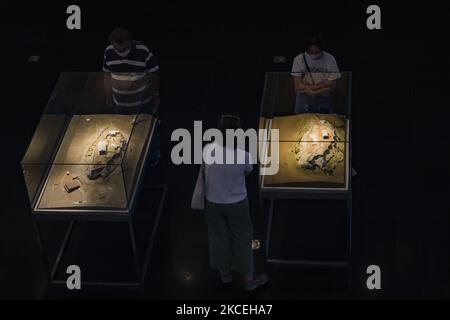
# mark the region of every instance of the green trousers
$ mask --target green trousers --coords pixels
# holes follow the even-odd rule
[[[244,274],[253,274],[254,268],[252,245],[253,229],[250,217],[248,198],[240,202],[231,204],[217,204],[205,201],[205,207],[204,214],[208,230],[210,262],[211,267],[217,270],[227,271],[236,270]]]

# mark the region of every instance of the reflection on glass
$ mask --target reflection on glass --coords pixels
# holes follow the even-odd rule
[[[36,129],[31,142],[21,162],[24,178],[30,202],[33,202],[35,198],[40,184],[44,177],[45,172],[50,162],[58,142],[59,136],[64,126],[65,116],[63,115],[44,114],[41,119]]]
[[[155,118],[149,113],[151,104],[143,111],[144,104],[130,106],[127,112],[119,113],[117,108],[107,102],[105,91],[105,81],[111,75],[103,73],[76,72],[61,74],[28,149],[21,164],[31,203],[34,210],[65,212],[72,210],[95,209],[107,211],[116,210],[128,212],[132,195],[136,190],[137,181],[144,165],[145,155],[151,140],[150,135],[155,124]]]
[[[318,79],[333,79],[334,83],[333,87],[331,91],[318,94],[308,93],[299,94],[296,90],[295,82],[296,74],[285,72],[271,72],[266,74],[265,84],[261,110],[261,115],[267,118],[282,116],[293,115],[300,112],[303,113],[315,112],[324,113],[333,113],[342,115],[350,119],[351,83],[351,73],[347,72],[341,72],[334,74],[329,72],[323,73],[308,73]],[[299,73],[297,78],[305,76]]]
[[[279,142],[279,149],[280,158],[279,163],[279,172],[275,175],[263,176],[263,187],[283,187],[306,188],[346,188],[347,162],[347,153],[348,143],[331,141],[298,141],[296,142]]]
[[[307,114],[279,117],[274,117],[269,124],[269,129],[279,129],[279,141],[328,141],[343,142],[348,141],[348,134],[347,130],[348,122],[344,117],[338,115],[318,114]]]
[[[349,163],[351,88],[351,72],[309,72],[305,73],[287,72],[271,72],[266,74],[259,127],[268,129],[269,134],[273,129],[278,130],[279,136],[279,172],[274,175],[267,175],[261,174],[261,187],[271,189],[276,188],[281,189],[292,188],[328,190],[332,189],[349,190]],[[262,162],[266,163],[263,157],[270,157],[267,153],[275,147],[275,140],[270,135],[260,136],[259,147],[262,157]],[[298,85],[299,79],[308,84],[320,84],[326,82],[332,82],[332,86],[315,90],[307,90]]]
[[[152,128],[155,124],[155,118],[147,114],[140,114],[136,116],[136,121],[131,134],[124,157],[122,163],[123,176],[126,190],[128,196],[128,200],[131,201],[131,197],[133,193],[133,188],[136,184],[139,176],[139,166],[143,160],[144,149],[150,136]]]
[[[127,204],[126,194],[123,183],[121,165],[116,165],[110,166],[108,175],[100,175],[93,177],[91,165],[53,165],[48,176],[42,196],[38,205],[39,209],[101,208],[113,208],[117,209],[126,208]]]
[[[100,114],[99,115],[94,114],[90,115],[73,115],[55,159],[54,164],[65,164],[69,163],[76,164],[120,164],[125,153],[135,121],[136,116],[132,115]]]

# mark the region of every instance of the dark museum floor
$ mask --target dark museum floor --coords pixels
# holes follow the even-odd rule
[[[290,20],[283,23],[257,18],[251,23],[238,15],[232,25],[223,19],[189,19],[181,17],[164,22],[166,11],[149,23],[150,33],[135,31],[136,39],[152,44],[160,60],[162,88],[162,130],[163,152],[161,164],[156,168],[149,168],[145,177],[146,184],[167,184],[169,192],[159,227],[145,285],[145,299],[223,299],[450,298],[449,170],[448,165],[449,146],[448,131],[450,112],[447,101],[443,102],[450,78],[449,52],[444,53],[439,70],[425,71],[431,53],[425,49],[427,40],[438,40],[424,28],[395,25],[395,32],[381,31],[378,35],[368,36],[354,13],[364,9],[348,3],[342,8],[331,8],[345,16],[344,23],[331,14],[326,19],[333,27],[326,34],[330,49],[336,56],[342,70],[353,70],[353,163],[359,174],[353,185],[353,253],[350,271],[266,265],[261,251],[255,251],[257,269],[270,275],[270,283],[253,294],[244,293],[237,282],[229,287],[220,287],[217,276],[208,268],[208,249],[206,229],[200,213],[189,210],[190,200],[198,166],[173,166],[170,161],[170,133],[176,128],[193,128],[193,120],[204,120],[204,126],[214,126],[221,113],[240,113],[246,127],[256,128],[265,70],[289,71],[289,63],[274,66],[271,62],[274,55],[286,55],[290,62],[302,45],[291,41],[295,36]],[[109,20],[95,32],[83,31],[77,34],[39,24],[20,26],[12,22],[6,25],[7,42],[13,47],[7,55],[12,62],[6,69],[11,89],[4,93],[0,123],[2,146],[0,192],[2,203],[0,211],[0,299],[75,298],[139,298],[137,292],[131,289],[86,287],[75,293],[61,287],[48,287],[29,210],[28,202],[19,164],[59,73],[64,70],[100,70],[103,50],[108,30],[115,25]],[[319,256],[339,255],[342,209],[338,203],[315,203],[305,201],[283,203],[284,212],[274,219],[274,249],[278,254],[292,257],[303,254],[299,248],[308,248]],[[126,227],[112,223],[78,223],[75,228],[73,239],[62,262],[63,267],[76,261],[88,276],[132,280],[134,275]],[[254,173],[248,183],[256,238],[263,239],[266,225],[265,215],[258,207],[257,179]],[[366,267],[374,263],[382,268],[383,291],[373,292],[366,289]],[[140,215],[151,215],[156,195],[143,189],[137,211]],[[48,239],[61,239],[65,223],[44,225]],[[404,57],[402,62],[394,62],[391,55],[390,51],[410,50],[414,55]],[[27,63],[27,57],[37,53],[41,55],[41,63]],[[340,37],[351,29],[354,42],[349,37]],[[386,13],[386,25],[392,22],[393,17]],[[50,26],[61,22],[55,18],[48,21]],[[424,8],[414,7],[415,15]],[[152,227],[142,225],[143,233]],[[138,28],[130,22],[131,30]],[[164,23],[165,29],[157,30]]]

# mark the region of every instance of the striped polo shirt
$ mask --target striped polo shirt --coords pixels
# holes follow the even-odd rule
[[[142,43],[135,41],[131,41],[131,47],[129,53],[124,57],[118,54],[111,44],[106,48],[104,54],[103,71],[111,73],[112,89],[112,97],[115,105],[121,107],[138,107],[147,103],[153,98],[150,90],[151,80],[150,74],[158,71],[159,67],[155,57],[151,51]]]

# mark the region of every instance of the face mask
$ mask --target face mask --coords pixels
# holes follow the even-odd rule
[[[307,54],[309,55],[311,59],[316,60],[320,59],[322,57],[322,53],[317,53],[319,54]]]
[[[120,51],[115,50],[116,53],[123,58],[127,56],[130,52],[130,49],[127,49],[127,50],[123,52],[118,52]]]

